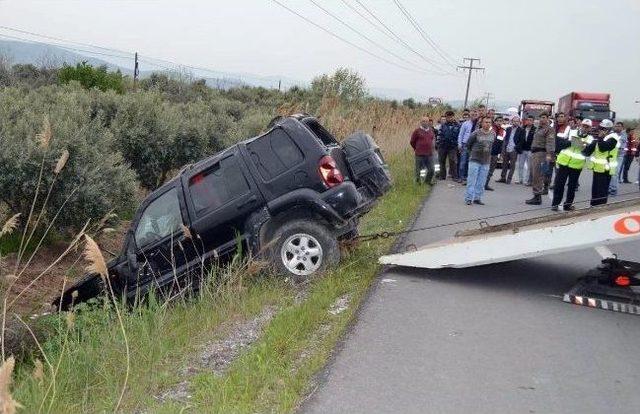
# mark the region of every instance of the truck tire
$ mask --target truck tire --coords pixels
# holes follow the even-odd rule
[[[270,258],[277,272],[292,278],[297,282],[303,282],[333,266],[340,262],[340,251],[337,239],[327,227],[320,223],[311,219],[309,220],[293,220],[285,223],[275,231],[270,250]]]

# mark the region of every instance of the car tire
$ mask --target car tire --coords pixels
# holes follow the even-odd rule
[[[275,231],[270,250],[270,258],[278,274],[286,275],[297,282],[304,282],[317,275],[329,268],[338,264],[340,260],[340,251],[338,242],[335,236],[325,225],[313,220],[293,220],[282,225]]]

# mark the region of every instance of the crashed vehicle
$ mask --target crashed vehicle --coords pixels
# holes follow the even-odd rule
[[[391,177],[379,148],[370,136],[358,131],[341,143],[312,116],[296,115],[274,120],[265,134],[238,143],[217,154],[183,168],[178,175],[148,196],[137,211],[127,233],[121,253],[108,263],[109,279],[116,295],[130,302],[154,289],[163,289],[201,274],[202,266],[221,265],[227,262],[239,251],[267,259],[278,272],[298,280],[307,278],[338,262],[340,257],[339,241],[357,237],[359,220],[391,186]],[[53,303],[64,309],[99,295],[104,291],[103,282],[98,274],[87,274]]]

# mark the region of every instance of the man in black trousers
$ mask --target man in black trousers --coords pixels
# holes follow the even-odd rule
[[[505,137],[502,144],[502,150],[501,154],[502,158],[502,163],[501,178],[495,182],[501,183],[511,184],[516,168],[518,154],[517,149],[519,143],[522,144],[525,140],[525,131],[520,125],[520,119],[517,115],[511,118],[511,126],[506,129]]]

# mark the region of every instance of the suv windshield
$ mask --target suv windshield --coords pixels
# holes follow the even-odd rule
[[[180,228],[182,222],[176,188],[173,188],[160,196],[149,204],[145,209],[140,219],[135,232],[135,239],[137,247],[141,248],[154,242],[176,233]]]

